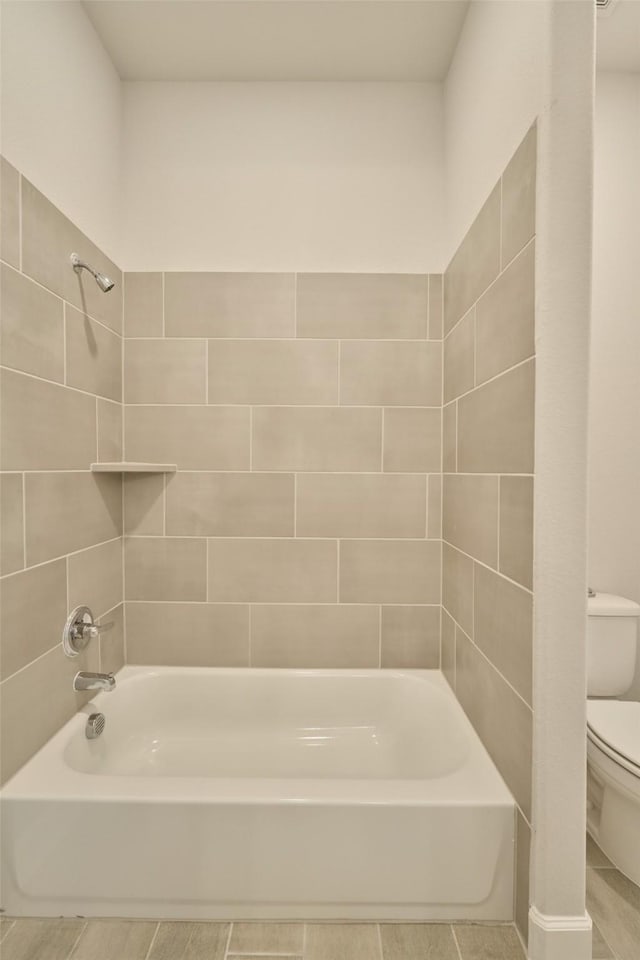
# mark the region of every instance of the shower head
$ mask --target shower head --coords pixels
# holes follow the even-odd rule
[[[116,283],[103,274],[97,271],[84,261],[80,259],[76,253],[72,253],[70,258],[74,271],[79,274],[82,269],[87,269],[93,276],[101,290],[106,293],[113,289]]]

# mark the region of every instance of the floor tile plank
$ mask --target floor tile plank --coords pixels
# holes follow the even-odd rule
[[[382,960],[377,924],[308,924],[306,930],[305,960]]]
[[[147,960],[202,960],[224,960],[229,938],[230,924],[226,923],[177,921],[173,922],[161,921]]]
[[[383,954],[383,960],[459,960],[458,952],[451,927],[447,924],[382,924],[380,928]]]
[[[620,960],[637,960],[640,953],[640,889],[617,870],[589,868],[587,872],[587,909],[598,926],[607,943]]]
[[[462,960],[525,960],[525,955],[519,938],[513,926],[495,926],[454,924],[453,929],[460,951]]]
[[[295,955],[303,953],[304,933],[304,923],[246,923],[234,923],[229,944],[229,953],[260,953],[289,954]]]
[[[71,955],[71,960],[145,960],[152,940],[158,925],[156,921],[116,920],[100,920],[89,920]]]
[[[22,918],[16,920],[2,940],[2,960],[66,960],[87,923],[80,919],[40,919]]]

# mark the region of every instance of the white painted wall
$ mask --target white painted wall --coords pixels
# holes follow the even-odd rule
[[[624,595],[640,602],[640,178],[640,73],[614,73],[598,72],[596,83],[593,302],[591,344],[589,512],[589,575],[592,586],[597,590]],[[640,664],[631,695],[640,700]]]
[[[0,6],[1,28],[1,106],[2,114],[0,150],[22,173],[113,259],[119,262],[119,227],[120,213],[119,166],[121,119],[121,84],[113,66],[79,2],[19,2],[4,0]]]
[[[443,263],[444,201],[443,134],[441,85],[424,83],[210,83],[135,82],[124,84],[124,264],[127,270],[387,271],[418,272],[441,270]]]
[[[584,902],[585,855],[584,850],[586,777],[585,739],[586,719],[586,505],[588,365],[591,245],[592,86],[595,7],[589,0],[500,2],[473,0],[445,86],[445,157],[447,177],[448,256],[452,255],[532,122],[538,117],[536,284],[536,411],[534,701],[533,827],[529,956],[535,960],[581,960],[591,956],[590,925]]]
[[[445,84],[445,157],[447,176],[447,263],[452,256],[508,162],[542,107],[544,86],[544,59],[541,53],[547,47],[546,26],[547,3],[536,0],[509,2],[502,0],[474,0],[470,6]]]

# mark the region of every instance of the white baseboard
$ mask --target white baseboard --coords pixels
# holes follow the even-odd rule
[[[592,960],[592,922],[588,912],[581,916],[548,916],[539,912],[535,907],[531,907],[529,913],[529,939],[528,952],[529,960]]]

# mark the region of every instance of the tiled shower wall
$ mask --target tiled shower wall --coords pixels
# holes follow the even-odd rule
[[[92,461],[121,459],[121,414],[122,278],[119,270],[35,188],[3,159],[0,172],[0,361],[1,418],[0,479],[1,568],[0,677],[2,780],[13,774],[88,698],[73,693],[71,680],[78,669],[116,670],[123,664],[122,477],[89,473]],[[69,609],[82,603],[90,605],[96,617],[115,622],[113,629],[74,660],[65,658],[59,641]],[[74,250],[117,282],[110,294],[102,294],[88,273],[78,279],[68,260]]]
[[[442,280],[440,276],[290,274],[136,273],[125,276],[125,458],[178,464],[176,475],[130,477],[125,480],[125,583],[128,661],[134,663],[331,667],[439,666],[441,529]]]
[[[536,132],[534,127],[524,140],[457,251],[445,275],[443,455],[443,589],[442,666],[448,680],[515,797],[518,806],[516,918],[521,931],[526,937],[531,806],[532,734],[532,610],[534,427],[534,284]]]

